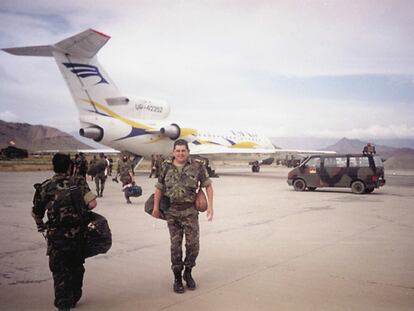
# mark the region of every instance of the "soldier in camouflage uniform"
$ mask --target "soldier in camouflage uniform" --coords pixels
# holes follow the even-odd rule
[[[107,171],[108,163],[103,153],[100,153],[100,157],[96,164],[96,166],[100,167],[100,171],[95,175],[95,180],[96,190],[98,197],[103,197],[103,193],[107,176]]]
[[[123,155],[122,159],[118,160],[117,167],[117,174],[115,178],[116,180],[119,175],[122,183],[125,184],[127,178],[128,180],[130,176],[131,178],[132,176],[131,163],[126,155]]]
[[[190,159],[187,141],[179,139],[174,144],[173,154],[174,158],[163,162],[161,170],[155,190],[153,216],[160,219],[160,209],[159,205],[162,194],[166,195],[170,200],[171,206],[165,214],[170,234],[171,248],[171,265],[174,275],[174,283],[173,288],[176,293],[184,293],[184,288],[182,278],[186,281],[188,289],[195,290],[196,284],[191,274],[192,268],[196,265],[196,261],[199,251],[199,231],[198,212],[195,207],[196,190],[199,186],[206,187],[208,202],[207,217],[210,222],[213,217],[213,188],[205,167],[200,161]],[[186,258],[182,261],[182,244],[184,234],[185,234]],[[182,276],[182,271],[185,266],[184,274]]]
[[[76,305],[82,294],[82,288],[84,269],[84,260],[81,247],[82,240],[81,233],[81,224],[88,210],[96,207],[96,197],[90,190],[84,178],[80,176],[72,177],[68,176],[68,172],[70,164],[70,159],[67,155],[61,154],[56,154],[53,158],[53,167],[56,174],[52,178],[45,181],[41,184],[35,184],[36,192],[33,202],[32,215],[36,223],[38,230],[42,232],[47,228],[46,235],[48,243],[47,254],[49,257],[49,267],[53,275],[55,296],[54,304],[60,310],[68,310]],[[77,205],[74,204],[71,196],[70,183],[76,191],[80,192],[79,198],[85,202]],[[43,219],[46,211],[48,220],[45,225]]]

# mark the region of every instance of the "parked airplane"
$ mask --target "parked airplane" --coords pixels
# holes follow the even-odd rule
[[[97,60],[97,53],[110,38],[107,34],[90,29],[51,45],[20,47],[2,49],[13,55],[54,57],[75,102],[78,108],[80,123],[80,135],[94,140],[102,144],[121,151],[125,151],[141,157],[149,157],[153,154],[169,155],[171,151],[173,143],[176,139],[183,138],[188,142],[192,154],[213,159],[218,156],[222,159],[240,157],[246,161],[253,161],[253,171],[257,171],[262,160],[267,159],[263,163],[270,163],[269,159],[274,158],[277,154],[282,155],[295,153],[308,154],[332,153],[333,152],[288,150],[276,149],[269,139],[249,131],[238,131],[232,130],[223,134],[215,134],[183,126],[177,122],[167,122],[171,107],[163,101],[139,97],[133,98],[122,95]]]

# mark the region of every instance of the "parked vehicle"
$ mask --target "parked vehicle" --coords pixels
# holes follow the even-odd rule
[[[342,155],[336,154],[334,155],[316,155],[306,158],[300,165],[289,172],[287,183],[293,186],[295,191],[303,191],[306,189],[313,191],[318,188],[327,187],[350,187],[353,193],[360,194],[373,192],[375,188],[379,188],[385,184],[384,173],[384,168],[382,160],[379,156],[368,154],[350,154]]]

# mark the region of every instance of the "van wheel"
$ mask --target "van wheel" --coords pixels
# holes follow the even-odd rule
[[[297,191],[304,191],[306,188],[306,184],[304,180],[300,179],[296,179],[293,183],[294,190]]]
[[[372,193],[373,192],[375,188],[373,187],[369,188],[366,188],[365,191],[367,193]]]
[[[352,192],[356,194],[363,194],[365,191],[365,186],[363,182],[359,181],[354,181],[351,186]]]
[[[316,187],[308,187],[308,190],[310,191],[314,191],[318,188]]]

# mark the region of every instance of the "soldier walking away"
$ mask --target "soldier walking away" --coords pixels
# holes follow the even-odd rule
[[[206,188],[208,200],[207,217],[210,222],[213,218],[213,191],[212,182],[209,178],[205,167],[201,162],[194,159],[189,158],[189,150],[187,141],[180,139],[174,142],[173,154],[173,158],[163,162],[157,184],[155,185],[154,206],[152,216],[156,218],[160,218],[160,199],[163,194],[169,198],[171,205],[169,209],[165,212],[165,217],[169,229],[171,245],[171,267],[174,274],[174,279],[173,290],[177,293],[184,293],[184,287],[181,279],[184,278],[188,289],[193,290],[197,287],[192,275],[192,270],[196,263],[196,259],[199,253],[199,229],[198,212],[195,207],[196,191],[199,185]],[[185,238],[186,256],[184,262],[182,258],[182,244],[184,234]],[[182,276],[182,271],[185,266],[184,274]]]
[[[112,176],[113,162],[113,160],[111,156],[109,156],[108,159],[109,163],[108,172],[108,176]]]
[[[91,192],[85,179],[79,176],[69,177],[70,159],[67,155],[58,153],[53,158],[52,162],[55,175],[41,184],[35,184],[36,191],[33,200],[32,214],[39,232],[44,232],[47,239],[47,254],[49,258],[49,267],[53,275],[55,296],[54,305],[60,310],[68,310],[75,307],[82,295],[82,289],[84,270],[84,258],[82,251],[84,221],[89,210],[95,208],[97,204],[95,195]],[[46,212],[48,220],[45,224],[43,219]]]
[[[156,156],[157,155],[153,154],[151,156],[151,169],[150,173],[149,178],[152,178],[153,175],[156,175]]]
[[[94,157],[90,160],[89,164],[89,168],[91,168],[96,165],[96,164],[98,160],[97,161],[97,156],[95,155],[92,156]],[[93,182],[95,175],[89,175],[91,176],[91,179]]]
[[[95,180],[96,190],[98,197],[103,197],[103,193],[107,176],[107,169],[108,163],[106,159],[105,158],[104,153],[100,153],[99,158],[96,164],[97,168],[97,173],[95,176]]]
[[[131,165],[126,155],[123,155],[122,160],[121,158],[118,162],[117,169],[117,174],[115,178],[113,179],[117,181],[117,177],[120,176],[121,182],[124,183],[124,179],[128,177],[126,176],[132,176]]]
[[[88,168],[88,163],[85,157],[84,153],[80,152],[79,155],[79,157],[77,159],[77,169],[78,175],[83,177],[86,178],[86,176]]]

